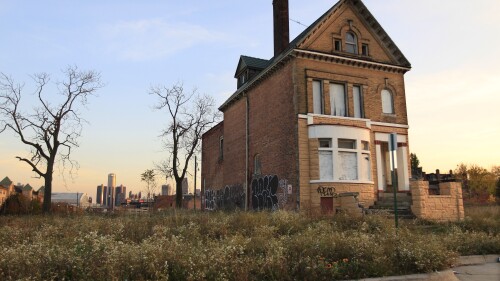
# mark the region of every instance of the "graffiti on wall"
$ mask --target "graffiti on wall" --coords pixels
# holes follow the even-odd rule
[[[317,189],[317,193],[321,195],[323,197],[337,197],[337,195],[335,187],[327,186],[319,186]]]
[[[245,196],[244,189],[242,185],[230,185],[218,190],[212,189],[205,189],[204,195],[205,197],[205,210],[234,210],[238,208],[245,208]]]
[[[274,211],[284,207],[288,200],[288,181],[284,179],[280,180],[278,178],[276,175],[267,175],[258,178],[254,178],[251,183],[252,197],[252,206],[253,210],[272,210]]]

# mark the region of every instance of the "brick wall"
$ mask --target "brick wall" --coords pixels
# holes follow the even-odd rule
[[[255,174],[254,164],[254,160],[257,153],[260,157],[261,163],[261,175],[277,175],[280,180],[287,180],[288,184],[292,185],[292,193],[288,196],[294,199],[287,201],[286,209],[296,209],[296,203],[298,179],[297,162],[298,153],[297,142],[297,119],[295,111],[294,100],[295,93],[292,76],[293,65],[289,62],[271,75],[248,92],[249,104],[249,177]]]
[[[334,82],[347,84],[348,98],[348,117],[354,117],[354,111],[352,108],[353,85],[358,85],[362,86],[364,103],[364,114],[366,118],[376,122],[381,122],[403,124],[408,124],[403,74],[379,70],[363,68],[352,66],[332,63],[317,59],[305,58],[298,57],[296,60],[295,74],[297,78],[298,105],[299,113],[302,114],[313,113],[312,80],[323,80],[323,92],[325,107],[325,113],[329,113],[329,83]],[[382,107],[381,92],[386,86],[386,78],[387,80],[387,86],[393,94],[394,100],[394,108],[395,114],[386,114],[382,113]]]
[[[220,188],[221,188],[226,185],[245,184],[245,171],[246,163],[245,159],[246,139],[246,98],[242,98],[235,102],[229,107],[228,107],[224,113],[224,156],[223,163],[224,167],[223,180],[223,184]],[[220,187],[213,187],[214,188],[218,188]]]
[[[425,181],[411,181],[410,185],[412,194],[412,206],[411,208],[414,215],[419,218],[435,221],[456,221],[464,218],[464,212],[461,183],[453,182],[440,183],[439,187],[442,195],[429,195],[429,183]]]
[[[215,187],[223,186],[223,174],[224,168],[223,163],[223,159],[220,158],[220,151],[219,147],[220,137],[224,135],[224,122],[221,122],[213,128],[202,136],[202,171],[201,175],[202,183],[202,187],[210,188]]]

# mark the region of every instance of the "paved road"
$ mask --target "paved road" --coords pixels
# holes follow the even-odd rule
[[[364,281],[500,281],[500,262],[498,261],[500,255],[489,255],[487,256],[474,256],[460,257],[456,267],[442,272],[438,272],[427,274],[417,274],[401,276],[395,276],[375,278],[360,279]]]
[[[453,268],[456,277],[461,281],[500,281],[500,263],[498,260],[500,257],[500,255],[491,255],[489,256],[480,256],[462,257],[460,258],[461,266]]]

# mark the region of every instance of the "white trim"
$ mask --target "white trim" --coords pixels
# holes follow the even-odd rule
[[[346,57],[323,53],[306,50],[298,49],[294,49],[295,52],[321,56],[337,59],[339,59],[361,63],[366,65],[370,65],[386,67],[402,70],[408,71],[412,69],[411,68],[392,65],[391,64],[387,64],[375,62],[371,62],[366,60],[362,60],[351,58]]]
[[[376,165],[377,174],[378,190],[380,191],[384,191],[385,183],[384,185],[383,172],[381,146],[382,145],[378,144],[376,146],[376,159],[377,167]]]
[[[346,180],[310,180],[311,185],[312,184],[323,183],[340,183],[357,184],[374,184],[374,182],[372,181],[364,181],[354,180],[350,181]]]
[[[351,117],[339,116],[330,115],[320,114],[308,113],[307,116],[314,117],[318,117],[334,119],[352,120],[367,122],[371,122],[370,119],[360,118]]]
[[[402,128],[409,129],[409,126],[407,125],[391,123],[377,122],[370,121],[371,125],[382,126],[387,127]]]
[[[375,135],[375,141],[378,141],[389,142],[389,138],[390,134],[388,133],[382,133],[376,132]],[[407,136],[405,135],[398,134],[397,137],[397,142],[400,143],[407,143]]]
[[[301,119],[306,119],[309,117],[306,115],[302,114],[298,114],[298,118]]]
[[[408,170],[407,148],[407,147],[402,146],[404,147],[398,147],[397,152],[398,157],[397,162],[397,166],[402,168],[398,170],[398,190],[401,191],[409,191],[410,189]]]

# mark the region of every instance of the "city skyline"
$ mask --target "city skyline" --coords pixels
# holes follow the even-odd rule
[[[73,181],[66,174],[66,185],[58,170],[54,175],[54,192],[84,192],[91,195],[111,170],[118,176],[120,183],[137,192],[145,189],[139,174],[166,158],[159,135],[166,122],[166,114],[151,110],[156,101],[148,92],[151,85],[163,84],[169,86],[179,81],[183,82],[186,89],[198,88],[200,92],[214,96],[218,107],[237,89],[234,73],[239,56],[245,55],[269,59],[273,53],[272,30],[272,1],[264,0],[247,3],[224,0],[213,3],[191,0],[180,3],[173,1],[151,1],[146,4],[133,1],[110,2],[94,1],[75,3],[54,0],[46,3],[0,0],[0,30],[5,37],[0,49],[0,72],[11,75],[17,82],[26,82],[25,93],[32,94],[33,86],[28,75],[40,72],[50,73],[54,80],[62,79],[60,70],[69,65],[77,65],[81,70],[93,69],[100,72],[106,85],[81,113],[89,123],[83,129],[80,147],[74,150],[73,158],[79,162],[81,168]],[[425,171],[432,172],[436,169],[446,172],[462,162],[478,164],[488,169],[499,164],[500,152],[491,149],[500,137],[500,130],[494,120],[500,120],[500,114],[496,107],[500,102],[500,96],[494,86],[500,71],[496,66],[500,61],[499,56],[491,56],[486,48],[496,46],[499,39],[488,35],[500,32],[500,21],[493,12],[500,9],[498,1],[437,1],[365,0],[367,6],[412,64],[412,69],[406,76],[406,92],[408,108],[410,152],[416,153]],[[26,148],[9,133],[0,134],[0,177],[7,176],[15,182],[28,183],[36,189],[43,185],[42,181],[34,179],[30,167],[16,160],[14,156],[27,154]],[[290,0],[290,18],[308,26],[337,1],[323,0],[308,1]],[[306,27],[291,21],[291,40]],[[158,175],[158,193],[162,184],[176,185]],[[464,36],[473,33],[474,42],[465,45]],[[451,14],[450,7],[462,7]],[[198,189],[202,182],[198,177]]]

